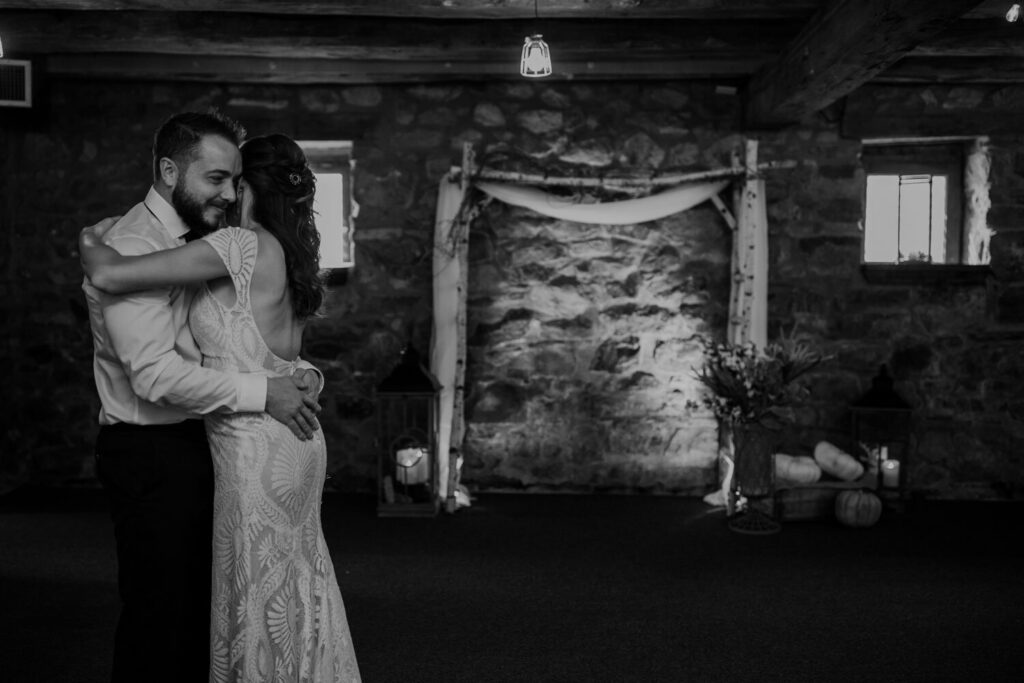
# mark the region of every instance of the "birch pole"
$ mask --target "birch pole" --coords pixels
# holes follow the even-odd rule
[[[768,287],[769,274],[768,267],[768,231],[766,207],[766,186],[764,178],[757,172],[757,140],[748,140],[746,148],[746,167],[748,171],[744,183],[744,208],[748,225],[748,235],[751,241],[748,253],[750,261],[748,308],[746,312],[748,340],[763,350],[767,345]]]
[[[741,297],[739,304],[739,315],[741,319],[741,337],[743,342],[750,342],[755,282],[755,240],[752,232],[753,224],[751,220],[754,203],[756,199],[751,170],[751,162],[756,163],[758,140],[746,139],[745,144],[745,153],[744,166],[748,170],[743,182],[741,201],[741,216],[738,227],[741,233],[741,249],[740,258],[742,265]]]
[[[766,311],[761,309],[767,305],[767,228],[762,209],[763,182],[759,179],[757,158],[758,140],[746,139],[743,161],[740,167],[739,152],[734,152],[733,165],[744,170],[743,184],[734,198],[736,208],[737,228],[734,234],[732,254],[728,341],[737,344],[752,342],[762,346],[765,342],[765,331]]]
[[[446,511],[450,513],[457,509],[456,492],[459,479],[459,460],[465,433],[465,392],[467,303],[468,291],[468,249],[469,229],[475,213],[467,208],[475,156],[471,143],[464,143],[460,183],[462,188],[463,204],[458,213],[453,231],[455,259],[458,268],[456,326],[456,360],[454,384],[454,400],[449,450],[449,460]]]
[[[743,329],[740,304],[742,295],[743,275],[742,271],[741,252],[742,235],[738,222],[732,231],[732,244],[730,264],[730,294],[728,315],[727,342],[734,344],[741,343],[743,339]],[[733,215],[741,218],[743,189],[741,184],[734,184],[732,193]],[[742,174],[742,164],[739,149],[733,149],[731,156],[732,168],[738,175]]]

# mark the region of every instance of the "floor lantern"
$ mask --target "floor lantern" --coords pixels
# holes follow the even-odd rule
[[[424,367],[417,352],[411,346],[407,346],[398,365],[376,388],[378,431],[378,491],[377,514],[384,517],[436,516],[439,506],[437,443],[440,385],[435,377]]]
[[[912,407],[893,390],[893,379],[889,376],[887,367],[883,365],[868,391],[851,405],[853,439],[867,456],[869,470],[877,472],[878,492],[885,501],[902,502],[909,498],[907,476],[910,456],[912,417]]]

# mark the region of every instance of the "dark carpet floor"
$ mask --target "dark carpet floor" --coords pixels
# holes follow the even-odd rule
[[[1024,551],[1021,532],[1024,506],[998,503],[919,503],[904,513],[887,513],[873,529],[847,529],[832,521],[788,523],[777,536],[744,536],[728,530],[723,516],[696,499],[612,496],[489,495],[457,514],[430,519],[377,519],[370,498],[327,494],[324,504],[324,527],[338,573],[363,677],[367,683],[659,681],[1024,681]],[[117,609],[112,534],[102,494],[96,491],[19,490],[0,499],[0,682],[105,682]]]

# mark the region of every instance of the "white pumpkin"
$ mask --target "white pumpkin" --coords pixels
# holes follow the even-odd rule
[[[821,478],[822,469],[811,456],[794,456],[777,452],[775,456],[775,462],[776,480],[797,484],[809,484],[817,482]]]
[[[866,490],[847,490],[842,492],[836,497],[835,510],[836,518],[842,524],[852,527],[870,527],[879,521],[882,511],[882,504],[878,496]]]
[[[844,481],[853,481],[861,477],[864,472],[864,466],[852,456],[827,441],[821,441],[816,446],[814,452],[814,459],[818,464],[822,471]]]

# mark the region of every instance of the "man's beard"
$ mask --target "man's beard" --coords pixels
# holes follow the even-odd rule
[[[185,224],[193,231],[200,236],[208,234],[221,227],[222,227],[228,206],[221,200],[215,199],[204,202],[195,198],[187,189],[183,181],[179,179],[172,192],[172,205]],[[222,209],[221,215],[211,223],[207,219],[204,214],[206,210],[211,207]]]

